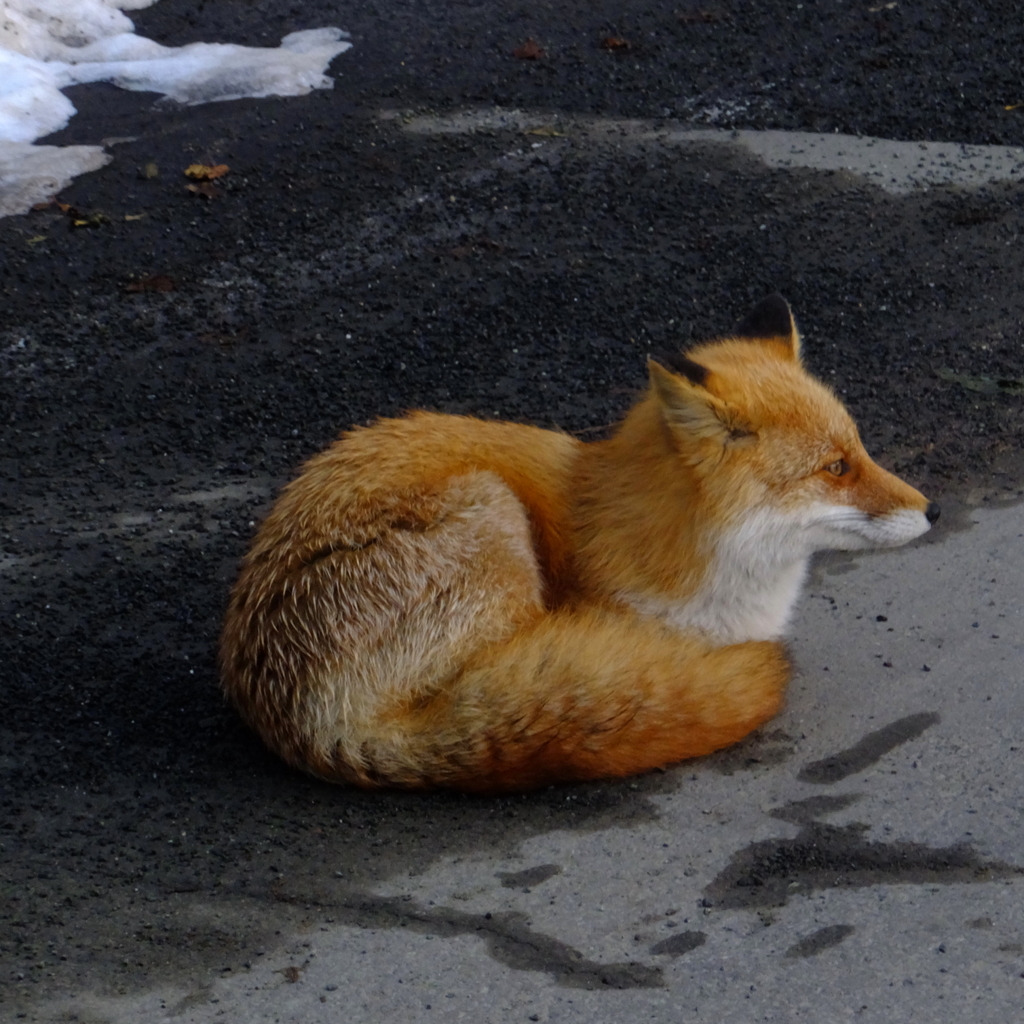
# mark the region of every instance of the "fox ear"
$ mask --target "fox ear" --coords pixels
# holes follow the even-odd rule
[[[753,436],[753,431],[738,422],[738,418],[727,405],[705,388],[704,384],[710,374],[706,368],[685,356],[680,355],[662,356],[649,358],[648,363],[651,388],[667,424],[689,438],[732,440]],[[679,373],[670,372],[661,362],[670,360]]]
[[[733,336],[739,338],[769,341],[783,344],[793,360],[800,360],[800,337],[790,307],[784,298],[777,293],[768,296],[760,301],[735,328]]]
[[[710,372],[702,365],[692,360],[682,353],[665,350],[658,350],[651,353],[649,357],[649,370],[652,366],[658,366],[659,369],[668,369],[686,378],[693,384],[703,386]]]

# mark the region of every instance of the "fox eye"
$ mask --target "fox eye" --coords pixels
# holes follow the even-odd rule
[[[850,465],[843,459],[839,459],[829,464],[824,467],[825,471],[836,477],[842,477],[850,471]]]

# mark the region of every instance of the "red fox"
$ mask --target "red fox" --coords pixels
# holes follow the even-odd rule
[[[628,775],[701,755],[737,741],[777,713],[790,672],[782,635],[814,550],[898,546],[926,532],[939,507],[871,460],[840,400],[801,367],[799,335],[786,301],[771,295],[728,336],[681,354],[649,361],[649,388],[609,439],[586,444],[566,434],[523,425],[420,412],[351,431],[308,463],[283,493],[259,530],[232,594],[221,641],[223,689],[248,723],[286,762],[324,779],[369,787],[448,788],[484,793],[521,790],[555,782]]]

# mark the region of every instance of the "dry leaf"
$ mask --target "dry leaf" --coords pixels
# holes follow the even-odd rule
[[[109,223],[109,218],[101,212],[97,211],[89,213],[81,213],[69,209],[68,213],[71,218],[71,224],[72,228],[95,228],[107,223]]]
[[[195,194],[200,195],[207,199],[212,199],[216,197],[220,194],[218,189],[210,183],[205,181],[198,184],[190,184],[186,186],[187,190]]]
[[[564,137],[564,133],[560,132],[553,125],[546,125],[527,130],[524,134],[545,137]]]
[[[139,177],[143,179],[154,179],[159,177],[159,172],[158,165],[154,162],[151,161],[142,166],[139,170]]]
[[[189,166],[185,171],[185,175],[196,180],[203,181],[209,181],[223,176],[229,172],[229,166],[225,164],[221,164],[213,166],[197,163]]]
[[[1024,102],[1020,103],[1017,103],[1004,106],[1004,110],[1009,111],[1024,109]]]
[[[27,244],[32,245],[37,244],[46,240],[47,236],[43,235],[39,235],[31,238],[27,240]]]
[[[146,214],[142,214],[132,215],[127,214],[123,216],[125,221],[136,221],[144,218]]]
[[[59,202],[54,196],[49,200],[37,203],[32,205],[31,210],[36,211],[43,211],[52,207],[56,207],[63,213],[67,214],[72,211],[71,205]]]
[[[129,292],[144,292],[148,291],[161,292],[169,292],[175,290],[176,285],[173,279],[166,275],[153,275],[129,283],[124,289]]]
[[[533,38],[528,38],[526,42],[512,51],[512,55],[518,59],[527,60],[538,60],[546,55],[545,51]]]
[[[690,11],[684,12],[678,15],[678,20],[683,24],[710,24],[727,20],[728,16],[725,12],[719,10],[709,9],[696,9]]]
[[[603,49],[614,52],[623,52],[631,49],[630,42],[620,37],[608,36],[601,40],[600,45]]]
[[[48,201],[35,204],[30,208],[35,211],[44,211],[53,207],[57,209],[69,219],[71,228],[95,228],[110,222],[110,218],[101,211],[81,211],[70,204],[64,203],[54,198]]]
[[[252,334],[252,330],[250,326],[244,326],[234,331],[205,332],[197,337],[199,341],[209,344],[218,344],[224,346],[229,346],[241,341],[248,340]]]

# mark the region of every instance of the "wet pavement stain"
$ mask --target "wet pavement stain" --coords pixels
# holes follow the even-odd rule
[[[858,822],[840,827],[817,821],[811,817],[847,806],[856,796],[817,798],[788,805],[773,811],[774,816],[803,826],[795,838],[758,841],[737,852],[728,864],[705,889],[706,905],[722,909],[748,909],[783,906],[791,896],[833,888],[851,888],[895,884],[945,884],[983,882],[1024,875],[1024,868],[998,861],[983,861],[968,843],[936,848],[909,842],[888,843],[866,840],[863,834],[870,826]]]
[[[767,731],[754,733],[738,744],[710,755],[703,759],[702,764],[718,773],[730,777],[738,771],[748,771],[760,768],[770,768],[786,762],[795,752],[795,738],[780,728]]]
[[[198,724],[193,742],[208,741],[206,761],[169,745],[160,781],[145,779],[157,770],[154,749],[107,747],[117,768],[89,789],[0,787],[0,823],[10,900],[0,902],[0,965],[13,980],[9,993],[0,993],[0,1019],[6,999],[33,999],[44,981],[50,993],[79,993],[98,976],[129,992],[156,984],[193,983],[214,958],[237,969],[260,949],[271,949],[309,918],[305,908],[354,890],[363,892],[396,875],[418,875],[440,860],[461,857],[475,850],[503,850],[512,858],[529,837],[558,830],[597,832],[610,828],[641,828],[659,817],[653,798],[680,785],[674,772],[634,780],[553,788],[538,793],[485,800],[450,794],[368,793],[320,784],[288,770],[268,754],[226,712],[206,726],[196,704],[175,693]],[[139,755],[132,774],[117,770],[134,752]],[[283,883],[295,899],[287,903],[277,897]],[[15,749],[0,738],[0,759]]]
[[[524,888],[527,892],[533,885],[538,885],[563,871],[560,866],[553,864],[542,864],[517,872],[497,872],[496,875],[504,888]]]
[[[696,949],[703,945],[706,940],[706,934],[698,931],[685,931],[658,942],[651,946],[649,952],[656,955],[669,955],[674,957],[683,955]]]
[[[823,795],[790,802],[769,812],[771,817],[797,824],[809,824],[824,815],[844,809],[861,799],[859,794]]]
[[[489,955],[499,963],[512,969],[547,973],[559,985],[587,990],[656,988],[665,986],[661,969],[634,962],[603,963],[586,959],[577,949],[530,928],[527,915],[516,912],[471,914],[444,907],[424,908],[407,897],[379,897],[355,894],[320,904],[321,909],[329,909],[336,923],[364,928],[403,928],[444,938],[475,934],[484,940]],[[296,901],[307,907],[309,900],[300,896]],[[276,898],[289,903],[289,897],[282,894]]]
[[[819,929],[797,942],[786,951],[785,958],[809,958],[840,944],[856,930],[852,925],[831,925]]]
[[[869,767],[894,748],[919,736],[927,729],[940,721],[940,715],[932,712],[923,712],[904,717],[866,735],[853,746],[805,766],[797,776],[799,781],[818,784],[828,784],[840,781]]]

